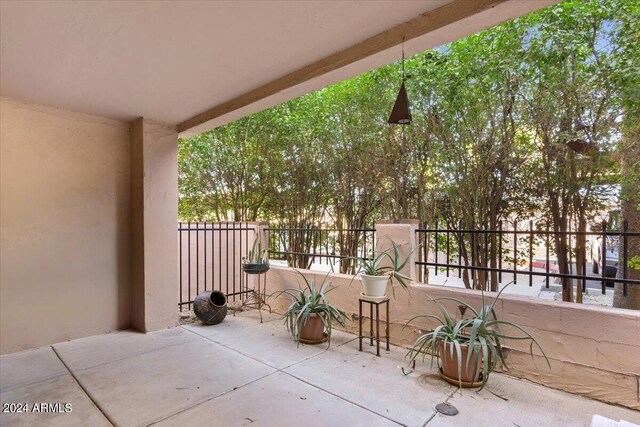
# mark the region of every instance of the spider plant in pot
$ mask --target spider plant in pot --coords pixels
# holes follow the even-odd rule
[[[269,270],[268,253],[268,248],[262,248],[262,242],[256,237],[246,258],[243,258],[243,271],[248,274],[262,274]]]
[[[387,284],[392,283],[392,290],[394,293],[393,284],[396,280],[404,289],[408,289],[410,278],[400,272],[406,265],[413,250],[404,258],[401,257],[399,247],[395,242],[391,242],[392,247],[384,251],[376,252],[373,258],[354,258],[358,264],[358,268],[357,272],[360,276],[363,286],[363,295],[368,297],[377,298],[384,298],[386,295]]]
[[[309,280],[297,270],[304,282],[304,287],[297,289],[287,289],[275,292],[271,295],[276,297],[285,294],[293,300],[283,316],[287,328],[297,345],[301,343],[312,344],[318,344],[330,340],[332,329],[332,321],[345,326],[346,317],[343,311],[328,302],[327,294],[334,289],[327,280],[328,275],[324,277],[321,283],[317,284],[315,279]]]
[[[443,379],[460,387],[484,387],[489,377],[499,362],[508,370],[506,362],[507,350],[504,346],[504,342],[510,340],[521,340],[529,342],[529,352],[532,358],[534,345],[542,354],[550,368],[550,363],[539,343],[522,327],[512,322],[498,320],[494,307],[505,287],[504,286],[491,304],[485,303],[484,291],[482,295],[482,307],[478,310],[462,300],[450,297],[434,298],[429,297],[429,301],[435,304],[442,316],[425,314],[414,317],[405,326],[417,318],[433,319],[440,324],[434,328],[419,336],[407,355],[413,363],[421,353],[424,360],[428,351],[431,355],[431,364],[433,365],[434,356],[438,356],[438,365]],[[447,301],[457,303],[461,318],[456,320],[440,302]],[[464,317],[466,313],[470,313],[469,317]],[[503,328],[510,332],[503,332]]]

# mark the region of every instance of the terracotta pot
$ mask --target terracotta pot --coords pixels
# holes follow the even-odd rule
[[[363,292],[365,296],[374,297],[384,297],[386,294],[386,290],[389,279],[389,276],[373,276],[362,274],[360,274],[363,286]]]
[[[308,320],[305,324],[300,326],[300,340],[310,342],[319,342],[323,340],[324,334],[324,324],[322,318],[327,316],[324,312],[320,315],[316,313],[312,313]]]
[[[443,375],[451,379],[460,380],[464,383],[476,383],[480,381],[482,370],[482,358],[480,354],[474,354],[469,362],[468,367],[466,363],[469,350],[469,346],[465,344],[460,344],[461,352],[461,371],[458,370],[458,355],[452,343],[448,342],[446,348],[443,341],[438,341],[437,345],[440,359],[440,363]],[[474,362],[476,366],[476,373],[475,378],[473,378]],[[453,355],[449,354],[453,346]]]

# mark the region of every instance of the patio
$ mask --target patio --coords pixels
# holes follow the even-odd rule
[[[456,388],[443,382],[430,369],[429,363],[419,364],[415,372],[405,377],[399,369],[405,365],[403,348],[394,347],[379,358],[368,352],[359,353],[357,336],[335,330],[330,348],[325,345],[296,347],[276,314],[267,315],[261,325],[256,310],[228,316],[219,326],[206,326],[196,323],[146,334],[124,331],[89,337],[4,356],[1,360],[1,402],[62,403],[57,413],[2,413],[1,424],[5,426],[38,425],[116,425],[120,426],[165,425],[265,425],[269,426],[303,424],[310,426],[342,425],[355,426],[401,425],[416,426],[464,425],[493,426],[588,426],[594,414],[639,423],[640,413],[580,397],[498,374],[493,375],[484,391],[464,390],[461,395]],[[461,413],[450,418],[435,412],[434,406],[441,402],[452,403]],[[64,403],[72,404],[72,411],[64,413]]]

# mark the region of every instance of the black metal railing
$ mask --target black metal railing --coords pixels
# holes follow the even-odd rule
[[[202,222],[197,223],[185,222],[180,222],[178,226],[179,244],[179,307],[187,306],[190,310],[194,299],[200,292],[211,290],[218,290],[226,294],[231,301],[241,298],[243,294],[249,293],[247,275],[242,270],[242,259],[247,256],[255,238],[256,231],[255,226],[249,223],[229,222],[216,223]]]
[[[431,229],[424,225],[416,231],[421,250],[416,264],[419,278],[423,281],[431,267],[434,275],[443,274],[449,277],[454,274],[465,281],[468,288],[496,290],[505,275],[511,276],[507,280],[517,283],[521,275],[528,276],[528,285],[533,286],[533,277],[544,277],[546,289],[551,279],[561,280],[563,288],[573,285],[571,281],[576,280],[585,292],[588,285],[597,284],[604,295],[607,287],[617,283],[623,284],[623,292],[626,297],[628,285],[640,285],[640,280],[629,278],[628,255],[629,240],[640,237],[640,232],[628,230],[628,222],[624,220],[622,230],[607,230],[607,223],[603,221],[598,231],[581,232],[577,231],[561,232],[550,230],[548,225],[543,229],[535,228],[531,220],[527,227],[518,229],[518,224],[514,223],[512,229],[504,229],[501,221],[496,230],[483,229],[439,228],[438,223]],[[567,262],[558,262],[560,257],[552,258],[555,246],[554,239],[562,239],[567,253]],[[617,254],[614,260],[606,255],[613,253]],[[622,268],[621,275],[617,275],[617,268]],[[594,260],[598,266],[597,273],[593,265]]]
[[[289,267],[309,269],[322,269],[334,272],[354,274],[356,270],[356,263],[354,258],[368,259],[374,256],[375,244],[375,228],[330,229],[310,226],[297,228],[269,228],[264,231],[268,233],[270,260],[285,261]]]

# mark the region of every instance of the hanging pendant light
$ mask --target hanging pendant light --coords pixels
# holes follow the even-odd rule
[[[404,39],[403,37],[402,46],[402,81],[400,89],[388,121],[389,124],[394,124],[407,125],[411,123],[412,118],[407,94],[405,84],[404,55]]]

